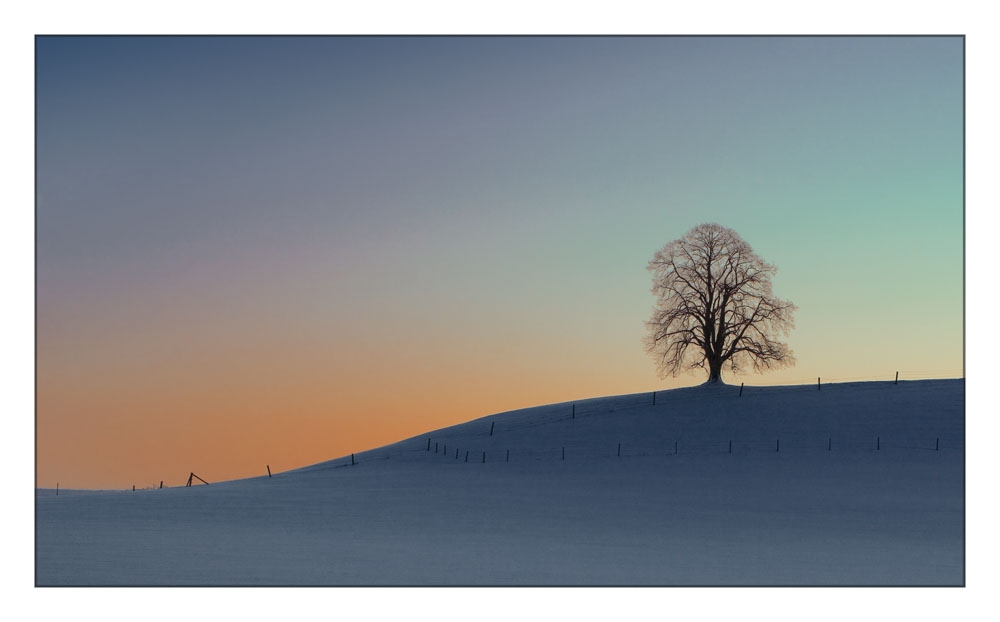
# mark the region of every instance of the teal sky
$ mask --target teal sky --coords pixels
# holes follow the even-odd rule
[[[414,403],[413,434],[424,430],[442,396],[478,396],[433,423],[452,423],[512,407],[699,383],[700,375],[659,381],[641,343],[653,302],[646,265],[656,250],[704,221],[736,229],[777,271],[773,291],[800,307],[789,341],[799,365],[779,373],[725,380],[765,384],[800,380],[961,375],[963,360],[963,39],[959,37],[39,37],[37,41],[37,294],[40,458],[48,426],[73,420],[82,404],[106,414],[182,394],[187,404],[217,413],[220,395],[242,394],[252,404],[272,399],[301,414],[376,401],[364,424],[396,441],[399,409]],[[126,385],[135,398],[106,397]]]

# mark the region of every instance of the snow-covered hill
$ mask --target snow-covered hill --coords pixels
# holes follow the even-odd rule
[[[129,492],[36,491],[36,581],[38,585],[962,585],[964,579],[964,379],[766,388],[709,386],[563,403],[493,415],[368,451],[284,473],[205,486]]]

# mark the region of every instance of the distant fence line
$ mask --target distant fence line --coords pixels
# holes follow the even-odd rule
[[[965,451],[965,441],[952,438],[902,438],[874,435],[870,439],[852,438],[846,440],[832,436],[805,439],[800,437],[742,440],[736,437],[717,440],[669,440],[656,444],[631,444],[622,442],[608,443],[605,447],[598,449],[591,445],[582,446],[570,444],[558,447],[519,449],[516,445],[511,447],[469,448],[457,447],[450,453],[413,449],[408,453],[419,452],[451,462],[470,463],[519,462],[530,461],[541,462],[667,456],[671,455],[716,454],[759,454],[782,453],[797,454],[879,452],[891,451],[944,452]]]
[[[942,369],[940,370],[924,370],[896,371],[883,375],[840,377],[817,376],[825,383],[834,383],[872,381],[886,381],[893,382],[897,380],[936,380],[959,379],[964,378],[964,369]],[[762,388],[772,386],[793,386],[797,385],[814,386],[818,377],[802,377],[800,378],[782,380],[766,384],[752,385],[746,382],[751,378],[742,379],[741,382],[747,383],[748,387],[753,386]]]
[[[653,443],[610,442],[600,449],[590,445],[583,446],[570,443],[557,447],[521,449],[516,446],[460,446],[454,443],[454,436],[446,441],[429,437],[413,441],[413,447],[403,452],[412,456],[419,454],[444,462],[460,464],[547,462],[572,462],[666,456],[776,454],[876,453],[905,451],[927,453],[947,453],[965,450],[965,441],[949,437],[888,437],[876,434],[869,438],[826,436],[809,437],[791,436],[742,440],[738,437],[721,437],[717,440],[675,438]],[[333,461],[325,467],[310,469],[310,472],[347,468],[359,463],[348,457]],[[389,456],[372,455],[367,461],[386,460]]]

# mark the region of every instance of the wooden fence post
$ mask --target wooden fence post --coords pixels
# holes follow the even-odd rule
[[[880,450],[880,437],[877,437],[877,442],[876,449],[877,451]]]
[[[656,393],[654,390],[652,393],[652,405],[655,406],[656,400]]]
[[[269,470],[269,465],[265,465],[267,466],[267,470],[269,478],[272,476],[271,473],[270,468]],[[162,486],[162,481],[161,483],[161,488]]]
[[[135,491],[135,486],[133,483],[132,490],[133,491]]]
[[[484,451],[482,455],[482,463],[485,463],[486,461],[486,452]]]
[[[565,447],[563,447],[562,450],[562,460],[565,460]]]
[[[575,404],[573,404],[572,409],[572,414],[571,418],[575,419]]]
[[[731,454],[732,452],[732,442],[733,441],[729,440],[729,446],[728,453]]]
[[[430,450],[430,446],[431,440],[429,437],[427,440],[427,449],[428,453]]]
[[[58,496],[59,492],[59,484],[57,481],[56,490],[56,496]]]
[[[495,421],[491,423],[490,437],[491,436],[493,436],[494,431]]]
[[[820,377],[818,377],[817,380],[817,390],[820,390]]]
[[[353,467],[356,464],[355,459],[355,455],[353,452],[351,455],[351,463]]]
[[[780,452],[780,438],[778,439],[776,439],[776,452]]]
[[[896,371],[895,382],[893,383],[898,385],[898,379],[899,373],[900,372]]]
[[[163,487],[163,482],[161,479],[159,487],[161,490]]]
[[[740,392],[739,393],[739,397],[743,396],[742,395],[744,384],[745,383],[741,382]]]
[[[617,456],[620,457],[621,453],[621,443],[619,443],[618,446],[617,452]]]
[[[466,464],[468,462],[469,452],[467,449],[465,456],[465,460]]]

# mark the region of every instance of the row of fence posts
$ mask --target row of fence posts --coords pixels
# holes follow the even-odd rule
[[[728,453],[732,455],[733,447],[733,442],[730,438],[728,441]],[[621,458],[622,444],[618,442],[616,456]],[[875,450],[880,452],[880,436],[876,436],[876,441]],[[940,437],[935,439],[935,451],[940,451]],[[775,451],[780,453],[780,438],[776,438]],[[678,441],[674,441],[674,455],[678,454],[679,445]],[[561,449],[561,460],[565,460],[566,456],[566,450],[563,446]],[[832,452],[832,437],[829,437],[827,450]],[[505,462],[510,462],[510,449],[507,448]],[[465,451],[465,462],[469,461],[470,450]],[[438,453],[439,442],[434,442],[434,452]],[[455,453],[455,459],[459,460],[460,450],[456,448]],[[486,452],[482,451],[482,463],[486,463]],[[427,451],[430,451],[431,439],[427,438]],[[443,454],[447,456],[447,445],[444,445]],[[493,428],[491,425],[491,437]],[[353,454],[352,456],[352,465],[353,463]]]
[[[652,405],[655,406],[656,404],[656,391],[652,391]],[[894,385],[898,385],[899,373],[897,370],[895,373]],[[817,377],[817,390],[821,390],[821,377]],[[739,397],[742,397],[744,387],[744,383],[741,382],[739,394]],[[575,420],[575,404],[573,404],[571,414],[571,418]],[[492,429],[491,431],[491,437],[492,435]]]
[[[821,390],[821,377],[817,377],[817,391]],[[894,385],[898,385],[899,374],[896,370],[895,375]],[[741,397],[743,391],[744,383],[741,382],[739,397]],[[655,391],[654,393],[654,406],[655,404]]]
[[[656,404],[656,391],[653,391],[651,395],[652,395],[652,405],[655,406]],[[572,406],[571,414],[571,418],[575,420],[575,402]],[[821,390],[821,377],[817,377],[817,390]],[[744,383],[741,382],[739,394],[739,397],[742,397],[744,387]],[[899,374],[896,370],[895,375],[894,385],[898,385]],[[493,435],[492,428],[490,435]]]
[[[190,472],[189,477],[186,482],[185,487],[192,487],[193,479],[197,479],[207,485],[210,483],[206,481],[192,472]],[[355,453],[351,453],[351,464],[352,466],[356,465]],[[266,466],[267,473],[269,478],[273,477],[268,463]],[[56,497],[59,493],[59,484],[57,481],[56,488]],[[161,480],[159,484],[159,489],[163,489],[163,480]],[[133,483],[132,492],[136,491],[136,487]]]
[[[652,397],[652,405],[655,406],[656,404],[656,390],[651,393]],[[573,403],[571,411],[571,419],[575,419],[575,403]],[[821,390],[821,377],[817,377],[817,390]],[[739,394],[739,397],[742,397],[744,387],[744,383],[741,382]],[[896,370],[894,384],[898,385],[899,372]],[[491,426],[490,437],[494,434]]]
[[[190,488],[195,478],[209,486],[208,482],[191,472],[185,486]],[[622,444],[618,442],[616,456],[621,457]],[[940,438],[936,438],[935,445],[935,451],[940,451]],[[880,452],[880,436],[877,436],[875,450]],[[510,462],[510,448],[506,449],[505,462]],[[565,447],[561,447],[561,460],[565,460],[566,454]],[[732,454],[733,442],[728,440],[728,453]],[[674,455],[678,455],[678,442],[674,441]],[[464,462],[469,462],[470,450],[466,450]],[[355,454],[351,453],[351,466],[356,465]],[[456,447],[454,459],[459,460],[460,450]],[[832,451],[832,436],[828,440],[828,451]],[[780,437],[776,441],[776,452],[780,452]],[[59,496],[59,482],[56,482],[55,496]],[[434,442],[434,451],[438,454],[439,442]],[[486,463],[486,452],[482,451],[482,463]],[[431,439],[427,438],[427,451],[430,451]],[[441,454],[447,455],[447,445],[444,445]],[[272,477],[269,465],[266,465],[268,477]],[[493,435],[495,421],[491,425],[490,437]],[[163,489],[163,481],[161,480],[158,488]],[[132,491],[137,490],[133,484]]]
[[[651,395],[652,395],[652,405],[655,406],[656,404],[656,391],[653,391]],[[571,414],[571,418],[575,420],[575,402],[572,406]],[[817,390],[821,390],[821,377],[817,377]],[[741,382],[739,394],[739,397],[742,397],[744,387],[744,383]],[[899,374],[896,370],[895,375],[894,385],[898,385]],[[491,436],[493,435],[492,428],[491,430]]]
[[[185,487],[191,487],[192,483],[192,478],[196,478],[203,482],[205,485],[209,485],[209,483],[191,472],[187,481]],[[59,482],[56,482],[55,496],[59,495],[60,486]],[[163,479],[159,483],[158,489],[162,489],[164,485]],[[132,490],[134,493],[137,489],[135,483],[132,486]]]
[[[207,485],[210,483],[206,481],[192,472],[190,472],[189,477],[186,482],[185,487],[192,487],[193,479],[197,479]],[[163,479],[159,483],[158,489],[163,489],[164,485]],[[136,490],[136,485],[133,484],[132,491],[135,492]],[[58,482],[57,487],[56,494],[58,497]],[[268,472],[270,477],[270,471],[268,465]]]

